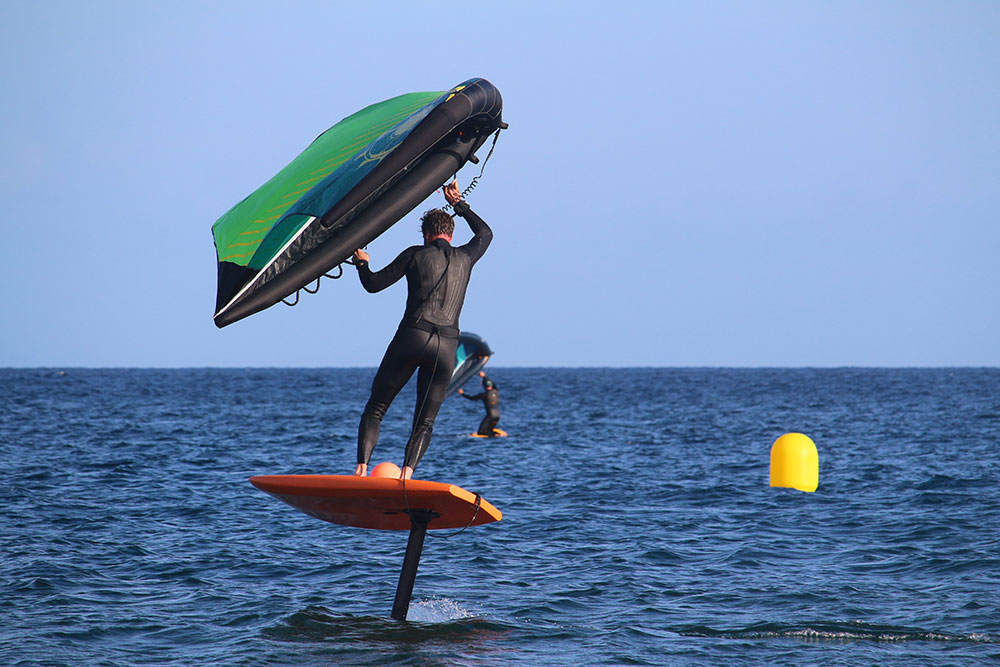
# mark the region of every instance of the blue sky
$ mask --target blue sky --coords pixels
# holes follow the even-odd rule
[[[216,272],[211,224],[292,159],[321,131],[363,106],[404,92],[443,90],[475,75],[487,78],[502,91],[509,124],[470,203],[495,228],[495,242],[474,272],[461,325],[489,340],[500,366],[1000,366],[1000,2],[513,2],[454,5],[412,2],[38,2],[0,5],[0,160],[3,213],[0,366],[376,366],[403,310],[405,284],[368,296],[349,272],[291,309],[280,304],[220,331],[213,324]],[[415,213],[368,247],[377,269],[419,238]],[[464,185],[480,169],[470,164],[459,176]]]

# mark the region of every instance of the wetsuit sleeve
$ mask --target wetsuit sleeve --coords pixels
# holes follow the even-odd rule
[[[460,200],[454,206],[455,212],[466,220],[474,234],[473,238],[467,243],[463,247],[474,264],[485,253],[493,238],[493,232],[486,222],[473,211],[467,202]]]
[[[466,393],[460,394],[470,400],[476,401],[481,400],[485,396],[485,392],[475,395],[470,395]]]
[[[378,292],[392,285],[404,276],[413,253],[413,246],[402,252],[388,265],[379,271],[373,272],[369,269],[368,262],[363,261],[356,264],[361,283],[365,290],[370,293]]]

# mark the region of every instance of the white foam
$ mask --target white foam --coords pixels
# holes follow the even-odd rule
[[[407,621],[431,623],[439,623],[475,617],[473,613],[463,608],[455,601],[445,598],[438,598],[411,603],[407,615]]]

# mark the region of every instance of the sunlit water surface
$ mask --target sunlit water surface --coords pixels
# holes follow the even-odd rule
[[[490,370],[501,389],[504,439],[470,439],[483,407],[454,397],[445,402],[418,477],[458,484],[487,498],[504,512],[504,520],[444,539],[431,532],[425,546],[407,623],[389,620],[407,533],[350,529],[311,519],[250,486],[248,476],[280,473],[348,473],[353,470],[357,423],[373,373],[372,369],[0,370],[0,501],[0,664],[11,665],[877,665],[971,665],[1000,660],[1000,369],[508,369]],[[815,493],[768,488],[769,450],[776,437],[792,430],[810,435],[820,451],[820,485]],[[409,387],[389,412],[373,462],[400,459],[415,396]]]

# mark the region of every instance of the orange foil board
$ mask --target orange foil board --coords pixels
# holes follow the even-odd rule
[[[482,497],[477,510],[476,494],[451,484],[412,479],[405,482],[398,479],[333,475],[268,475],[251,477],[250,482],[259,489],[313,517],[337,524],[355,527],[390,530],[410,530],[411,526],[408,510],[429,510],[439,515],[429,522],[428,529],[462,528],[468,525],[480,525],[501,520],[502,513]]]
[[[494,428],[494,435],[492,436],[482,435],[477,432],[470,434],[469,433],[470,437],[484,438],[495,437],[507,437],[508,435],[506,432],[498,428]]]

